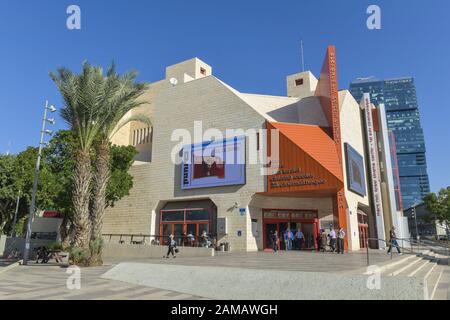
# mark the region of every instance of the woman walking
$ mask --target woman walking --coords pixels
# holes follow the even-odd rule
[[[174,235],[172,234],[170,234],[168,244],[168,252],[167,250],[166,258],[169,258],[169,255],[172,254],[173,258],[176,258],[175,253],[176,245],[176,241],[174,239]]]

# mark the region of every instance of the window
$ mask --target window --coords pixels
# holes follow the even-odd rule
[[[208,220],[210,219],[208,211],[204,209],[201,209],[197,210],[187,210],[186,213],[186,220],[192,221],[201,220]]]
[[[303,85],[304,81],[303,78],[300,78],[295,80],[295,85],[298,86]]]
[[[168,212],[163,212],[162,215],[162,220],[165,221],[184,221],[184,211],[174,211],[170,212],[170,211]]]
[[[200,69],[200,73],[203,75],[206,75],[206,69],[205,69],[201,67]]]

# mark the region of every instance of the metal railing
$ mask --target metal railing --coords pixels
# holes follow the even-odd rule
[[[166,245],[169,238],[167,235],[156,235],[134,234],[103,234],[103,239],[110,243],[114,242],[113,239],[117,238],[119,244],[126,244],[141,245],[145,244],[154,245]],[[184,247],[200,247],[215,248],[222,245],[229,249],[229,244],[224,242],[224,243],[217,244],[217,237],[211,234],[207,234],[207,237],[202,236],[186,235],[175,235],[174,238],[178,246]]]
[[[395,247],[401,248],[400,252],[405,252],[414,253],[414,246],[417,246],[416,252],[420,253],[420,248],[432,250],[434,252],[438,250],[436,248],[444,249],[445,251],[444,255],[447,257],[447,263],[450,267],[450,247],[447,245],[442,245],[441,243],[430,240],[425,240],[410,238],[397,238],[397,245],[392,245],[391,241],[387,241],[383,239],[375,238],[366,238],[366,251],[367,263],[368,267],[370,264],[369,241],[380,241],[386,243],[387,247],[390,247],[390,252],[389,250],[391,261],[393,257],[393,251]],[[405,242],[410,244],[410,248],[404,246]],[[442,250],[438,253],[441,254]],[[401,246],[399,243],[400,240]]]

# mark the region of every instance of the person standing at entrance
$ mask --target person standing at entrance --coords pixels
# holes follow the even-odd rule
[[[176,246],[176,241],[174,239],[174,235],[172,234],[170,234],[168,244],[168,250],[166,256],[166,258],[169,258],[169,255],[172,254],[172,257],[175,258],[176,258],[174,250],[175,250]]]
[[[300,228],[298,228],[298,230],[296,234],[297,249],[300,250],[302,250],[304,238],[304,236]]]
[[[288,228],[285,233],[284,236],[285,243],[286,247],[286,251],[290,251],[292,249],[292,245],[293,235],[292,231]]]
[[[396,235],[395,231],[395,227],[393,226],[390,231],[390,243],[389,248],[387,252],[387,254],[391,254],[390,253],[392,249],[392,246],[395,246],[397,250],[399,255],[401,255],[402,254],[400,250],[400,248],[398,244]]]
[[[339,253],[344,254],[344,239],[346,234],[343,228],[341,227],[339,230],[337,238],[337,249],[338,255]]]
[[[335,252],[336,250],[336,238],[337,240],[336,231],[333,229],[332,228],[329,235],[330,239],[330,244],[331,252]]]
[[[272,247],[274,251],[274,253],[277,253],[278,251],[278,245],[279,241],[277,231],[275,230],[271,237],[272,245]]]
[[[324,229],[321,229],[320,234],[320,246],[319,244],[320,251],[325,252],[326,250],[328,239],[327,235]]]

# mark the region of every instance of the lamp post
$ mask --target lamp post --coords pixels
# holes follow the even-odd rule
[[[414,218],[415,222],[416,235],[416,239],[419,240],[418,226],[417,221],[416,204],[414,204],[414,206],[412,208],[412,214]]]
[[[32,197],[31,203],[29,211],[29,216],[27,225],[27,229],[23,259],[23,265],[27,265],[29,256],[30,245],[31,231],[32,222],[34,217],[36,200],[36,196],[38,180],[42,151],[42,147],[46,144],[44,141],[44,134],[52,135],[52,131],[45,128],[47,121],[51,124],[55,124],[55,120],[50,118],[49,120],[47,117],[47,111],[54,112],[57,110],[53,105],[48,106],[48,101],[46,101],[44,112],[44,116],[42,121],[42,125],[37,160],[35,170],[33,186]]]

